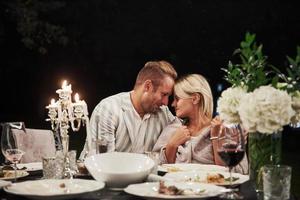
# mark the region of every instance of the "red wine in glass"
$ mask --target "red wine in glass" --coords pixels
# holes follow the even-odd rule
[[[236,145],[227,144],[223,144],[223,146],[227,146],[229,147],[224,147],[224,149],[220,151],[218,151],[218,153],[220,157],[225,164],[225,165],[229,167],[233,167],[237,165],[243,159],[245,151],[242,149],[238,149],[240,148],[235,147]],[[231,146],[228,146],[229,145]]]
[[[237,165],[241,162],[244,156],[245,152],[245,145],[244,140],[243,129],[237,124],[231,124],[229,125],[223,124],[220,130],[218,138],[218,142],[217,151],[220,158],[224,163],[225,165],[229,167],[230,179],[229,177],[230,187],[232,187],[232,168]],[[233,191],[231,192],[223,194],[223,198],[228,199],[241,199],[244,197]]]

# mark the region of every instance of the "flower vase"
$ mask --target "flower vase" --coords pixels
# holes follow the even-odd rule
[[[282,132],[275,132],[271,134],[262,133],[258,132],[254,132],[249,134],[248,147],[248,152],[250,168],[250,179],[254,184],[256,192],[262,192],[263,188],[262,177],[262,166],[269,164],[273,164],[273,165],[281,163],[281,156],[282,136]]]

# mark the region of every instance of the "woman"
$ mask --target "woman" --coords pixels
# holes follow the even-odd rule
[[[217,152],[217,137],[221,123],[219,118],[212,119],[213,107],[213,99],[211,90],[209,84],[203,76],[198,74],[191,74],[183,77],[176,81],[174,88],[174,100],[172,105],[175,109],[177,118],[186,119],[187,123],[181,124],[175,122],[165,128],[159,138],[152,151],[160,151],[160,158],[162,163],[196,163],[209,164],[224,165]],[[241,166],[236,167],[239,172],[244,173],[248,173],[248,165],[246,155],[240,164]]]

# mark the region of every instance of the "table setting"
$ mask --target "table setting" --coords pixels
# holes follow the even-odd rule
[[[186,169],[192,169],[184,171],[168,172],[161,177],[159,169],[164,168],[164,165],[159,165],[157,173],[153,175],[154,161],[143,154],[116,152],[110,152],[95,155],[87,158],[84,163],[90,175],[82,178],[74,176],[72,179],[45,179],[43,176],[43,170],[39,170],[39,174],[34,174],[21,178],[17,178],[17,182],[0,180],[0,196],[8,200],[16,200],[25,198],[32,199],[113,199],[122,199],[126,200],[141,199],[223,199],[219,196],[232,190],[227,184],[206,183],[202,178],[207,176],[207,174],[214,174],[219,173],[229,177],[228,171],[217,170],[218,166],[209,171],[208,165],[196,164],[168,164],[168,167],[176,167],[180,166]],[[252,183],[248,180],[249,176],[236,173],[232,173],[232,177],[239,177],[238,181],[234,184],[233,190],[239,189],[245,199],[258,199]],[[106,160],[106,166],[99,167],[102,163],[98,161],[110,158],[110,161]],[[119,163],[116,168],[108,166],[117,166],[110,163]],[[132,159],[140,160],[142,162],[132,162]],[[121,166],[120,157],[124,158]],[[93,164],[88,163],[91,160],[95,160]],[[174,188],[178,193],[172,194]],[[200,177],[195,179],[188,179],[191,177],[196,177]],[[127,165],[129,167],[122,167]],[[98,170],[94,169],[102,168]]]
[[[47,121],[50,121],[52,131],[60,134],[62,148],[51,155],[42,156],[41,162],[19,163],[26,152],[26,144],[17,140],[16,130],[27,132],[24,122],[12,122],[2,123],[1,146],[2,153],[10,164],[0,167],[0,194],[1,200],[16,200],[25,198],[30,199],[49,199],[53,200],[64,199],[118,199],[122,200],[149,199],[259,199],[251,182],[248,175],[232,172],[233,167],[237,165],[243,158],[245,150],[244,137],[240,134],[241,127],[225,127],[218,139],[218,149],[226,166],[222,166],[194,163],[160,164],[158,152],[133,153],[123,152],[109,152],[109,148],[101,148],[92,155],[88,154],[82,159],[77,161],[77,152],[69,149],[69,128],[76,132],[85,124],[87,136],[89,132],[87,105],[84,100],[79,100],[79,94],[74,95],[75,102],[72,102],[71,97],[72,90],[70,85],[65,81],[60,89],[55,92],[59,95],[59,100],[54,100],[46,107],[49,111]],[[99,145],[99,141],[93,141],[96,143],[88,145]],[[271,174],[270,170],[266,170],[266,174]],[[101,145],[109,143],[101,141]]]
[[[88,157],[85,162],[87,168],[91,175],[88,179],[79,178],[65,179],[47,179],[43,178],[42,173],[30,176],[29,180],[23,179],[18,180],[8,186],[4,186],[2,194],[9,199],[17,199],[24,197],[31,199],[68,199],[84,197],[87,192],[91,196],[100,194],[99,199],[105,194],[117,195],[122,199],[140,199],[139,197],[150,199],[201,199],[211,197],[215,197],[229,190],[224,187],[205,183],[189,181],[180,181],[173,178],[169,174],[175,174],[180,172],[175,172],[167,173],[163,176],[155,176],[160,177],[160,181],[152,179],[152,183],[147,179],[155,165],[153,160],[147,156],[143,154],[116,152],[110,152]],[[183,193],[175,195],[165,194],[159,192],[160,184],[163,183],[168,187],[176,187],[180,190],[183,190]],[[114,163],[119,163],[119,160],[123,165],[111,165]],[[197,167],[203,167],[199,163]],[[104,160],[107,162],[100,162]]]

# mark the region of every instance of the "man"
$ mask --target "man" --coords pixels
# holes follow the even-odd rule
[[[90,121],[90,133],[87,133],[87,140],[83,151],[81,154],[81,159],[88,152],[92,155],[95,151],[91,141],[105,134],[110,136],[114,142],[111,150],[122,152],[132,152],[141,153],[145,151],[151,151],[159,136],[163,128],[176,119],[169,110],[167,106],[168,104],[168,99],[172,92],[177,73],[170,63],[163,61],[149,61],[145,65],[138,74],[133,90],[129,92],[124,92],[105,98],[97,105],[92,114]]]

